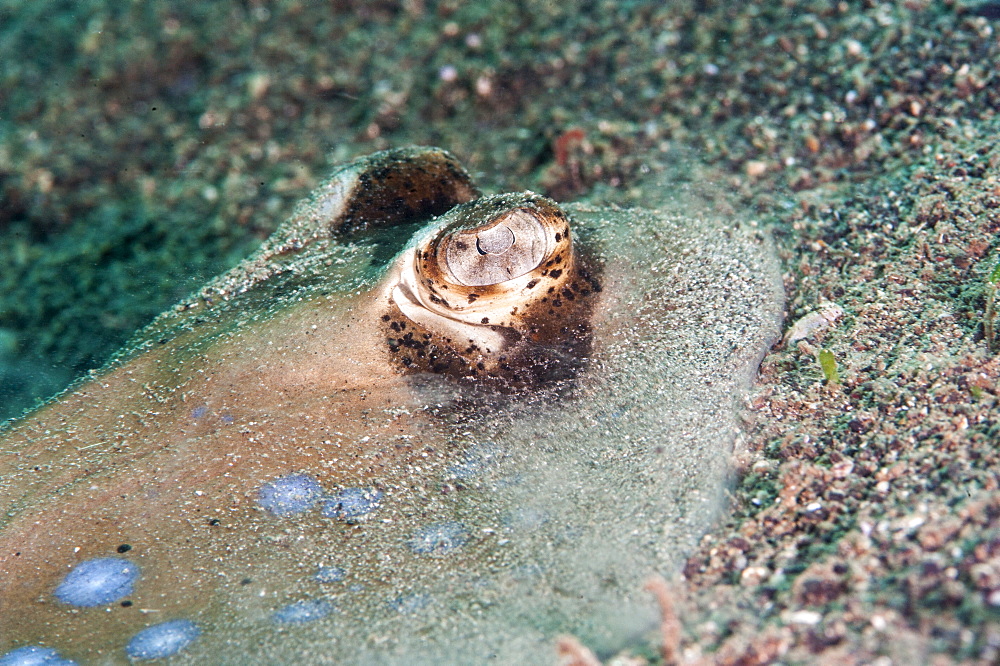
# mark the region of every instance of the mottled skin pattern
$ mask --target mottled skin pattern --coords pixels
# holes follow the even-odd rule
[[[423,244],[402,255],[379,284],[362,292],[311,293],[255,322],[238,311],[193,320],[212,300],[255,288],[275,274],[271,259],[296,253],[316,238],[358,233],[379,224],[426,218],[474,195],[466,176],[438,151],[411,151],[391,164],[356,162],[337,215],[320,231],[290,222],[254,257],[187,305],[191,322],[8,428],[0,440],[0,559],[0,653],[30,642],[57,646],[85,659],[119,649],[121,639],[158,620],[224,611],[229,600],[264,594],[301,574],[293,555],[294,539],[312,538],[307,526],[295,537],[283,535],[256,502],[261,484],[281,475],[308,470],[326,489],[363,483],[383,489],[412,485],[414,460],[425,466],[454,454],[447,445],[448,384],[413,382],[415,375],[429,370],[449,373],[463,383],[486,374],[500,386],[516,387],[551,376],[566,376],[589,343],[588,315],[600,289],[586,258],[573,259],[566,220],[550,201],[524,194],[517,205],[543,213],[559,235],[556,252],[524,280],[528,294],[522,306],[483,315],[478,323],[506,341],[501,348],[485,350],[445,336],[404,316],[392,300],[402,264],[414,256],[426,261],[433,249]],[[115,556],[124,547],[143,572],[133,594],[107,612],[81,612],[54,599],[51,592],[73,565],[89,558]],[[501,288],[486,286],[464,294],[464,304],[485,308]],[[380,195],[366,203],[352,185]],[[500,199],[489,210],[499,210],[515,200]]]

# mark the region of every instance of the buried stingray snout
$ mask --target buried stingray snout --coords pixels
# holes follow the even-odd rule
[[[407,371],[424,371],[493,380],[516,385],[565,376],[579,367],[589,348],[589,318],[598,289],[594,267],[572,241],[569,219],[553,201],[528,192],[485,197],[454,207],[438,219],[439,225],[400,257],[398,279],[391,290],[387,336],[390,353]]]

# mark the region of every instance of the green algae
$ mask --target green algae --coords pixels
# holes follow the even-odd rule
[[[135,202],[123,201],[106,203],[93,212],[89,226],[57,237],[43,249],[29,242],[30,229],[24,224],[12,223],[0,241],[0,253],[21,257],[0,274],[0,291],[6,295],[0,308],[0,326],[15,335],[23,356],[33,360],[34,370],[24,369],[28,377],[53,371],[65,381],[103,364],[135,331],[158,314],[169,303],[180,299],[213,274],[235,263],[249,246],[231,245],[211,229],[171,229],[162,225],[158,215]],[[0,420],[15,415],[45,393],[32,393],[8,396],[0,410]],[[59,385],[47,384],[49,392]]]
[[[829,384],[840,384],[840,377],[835,356],[829,349],[823,349],[818,352],[818,360],[822,370],[825,381]]]

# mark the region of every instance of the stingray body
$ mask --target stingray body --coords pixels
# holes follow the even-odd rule
[[[251,653],[264,662],[476,662],[493,658],[547,661],[546,645],[556,633],[572,631],[609,652],[629,643],[652,617],[636,594],[644,575],[672,570],[717,512],[734,438],[733,404],[777,330],[782,298],[764,243],[731,224],[643,212],[560,207],[532,193],[481,197],[455,159],[436,149],[403,149],[367,157],[339,169],[254,256],[160,318],[105,369],[3,431],[0,449],[0,651],[50,649],[85,664],[171,655],[194,662],[240,663]]]

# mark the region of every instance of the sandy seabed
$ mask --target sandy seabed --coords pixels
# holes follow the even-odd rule
[[[668,590],[680,622],[668,659],[682,663],[995,663],[1000,657],[1000,514],[996,360],[990,307],[1000,219],[1000,149],[996,148],[1000,6],[991,2],[524,2],[499,5],[450,1],[340,2],[134,4],[38,2],[0,7],[0,320],[0,369],[8,416],[111,354],[136,328],[259,243],[335,162],[386,147],[415,143],[440,145],[454,152],[490,191],[531,188],[566,201],[664,206],[664,186],[771,228],[784,264],[789,336],[763,360],[758,389],[746,398],[746,441],[729,518],[706,538]],[[832,354],[837,380],[820,366],[820,351]],[[658,636],[641,658],[660,660]]]

